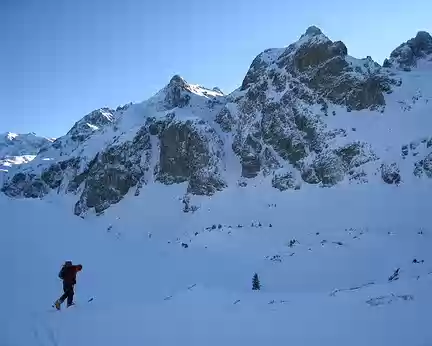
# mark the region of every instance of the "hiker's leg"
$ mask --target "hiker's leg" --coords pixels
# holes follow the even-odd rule
[[[67,300],[67,304],[68,306],[72,305],[73,301],[74,292],[74,288],[72,284],[68,292]]]
[[[63,283],[63,289],[64,293],[63,294],[59,299],[60,304],[64,302],[68,296],[69,294],[70,285],[69,285],[65,283]]]

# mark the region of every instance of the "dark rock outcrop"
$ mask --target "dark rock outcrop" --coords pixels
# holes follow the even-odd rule
[[[424,159],[420,160],[415,163],[414,173],[417,177],[421,177],[423,174],[427,177],[432,179],[432,152],[427,155],[426,155]]]
[[[88,209],[93,208],[99,213],[106,209],[111,205],[119,202],[129,191],[133,187],[137,185],[149,169],[149,163],[151,156],[151,147],[150,136],[147,127],[143,126],[137,133],[132,141],[127,141],[121,144],[111,146],[105,151],[96,155],[86,170],[75,178],[70,188],[78,188],[83,181],[84,187],[80,199],[76,204],[75,209],[75,215],[83,215]]]
[[[107,125],[114,123],[114,110],[107,108],[101,108],[90,113],[77,122],[73,126],[65,136],[68,137],[73,141],[78,142],[82,142],[91,136],[94,132],[103,129]],[[57,145],[61,139],[61,138],[57,140]]]
[[[178,75],[172,77],[170,82],[166,88],[166,92],[165,101],[167,109],[171,109],[177,107],[185,107],[189,103],[190,97],[188,90],[188,85],[184,79]]]
[[[234,128],[236,122],[232,114],[229,110],[228,108],[224,107],[218,114],[215,119],[215,122],[219,124],[223,132],[231,132]]]
[[[189,121],[183,122],[173,121],[160,133],[160,151],[159,166],[156,177],[159,182],[166,184],[180,183],[189,181],[188,192],[195,194],[201,194],[210,195],[224,188],[226,185],[220,175],[219,166],[223,150],[223,143],[214,130],[206,123],[202,124]]]
[[[3,193],[10,197],[40,198],[47,194],[49,190],[41,179],[34,174],[24,173],[18,173],[13,176],[11,180],[5,183],[2,189]]]
[[[272,186],[277,189],[281,191],[284,191],[290,189],[296,189],[296,190],[300,189],[300,185],[296,180],[294,174],[290,172],[280,174],[276,173],[272,179]]]
[[[382,164],[381,167],[381,176],[383,181],[388,184],[394,184],[398,185],[401,181],[401,178],[400,171],[396,163],[391,163],[393,164]]]
[[[416,67],[419,60],[422,59],[432,59],[432,37],[429,33],[424,31],[419,31],[415,37],[402,44],[398,47],[391,53],[390,58],[385,60],[383,66],[386,67],[395,67],[406,71],[410,71],[414,67]]]

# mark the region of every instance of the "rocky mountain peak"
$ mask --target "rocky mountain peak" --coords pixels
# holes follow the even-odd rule
[[[255,58],[242,84],[241,90],[249,89],[254,86],[264,88],[267,80],[272,80],[277,92],[282,92],[287,86],[291,85],[295,95],[310,104],[326,101],[345,106],[350,110],[373,109],[385,107],[384,93],[390,92],[392,85],[397,83],[376,63],[369,57],[365,59],[357,59],[348,55],[348,49],[342,41],[333,41],[323,34],[321,30],[315,27],[309,27],[298,41],[281,50],[274,49],[265,51]]]
[[[391,53],[390,58],[384,61],[384,67],[393,67],[407,71],[410,71],[412,68],[417,66],[419,60],[432,60],[432,36],[428,32],[424,31],[419,31],[415,37],[400,45]]]
[[[94,132],[99,130],[105,126],[114,122],[114,115],[115,111],[106,107],[95,110],[83,117],[80,121],[76,122],[67,135],[69,135],[73,141],[77,142],[81,142],[87,139]]]
[[[190,99],[190,94],[189,96],[190,89],[188,84],[182,77],[178,75],[174,75],[171,79],[169,83],[164,89],[165,94],[164,103],[164,108],[168,110],[178,107],[180,108],[185,107],[188,103]]]
[[[320,28],[319,28],[315,26],[309,26],[306,31],[301,37],[302,38],[306,36],[311,36],[311,37],[323,34]]]
[[[174,75],[171,79],[168,85],[168,86],[173,87],[186,87],[187,85],[187,83],[184,78],[183,78],[179,75]]]
[[[88,114],[74,125],[68,133],[43,150],[30,164],[9,173],[1,189],[7,196],[40,198],[54,190],[59,194],[73,194],[77,196],[74,214],[82,216],[93,209],[98,214],[124,198],[132,190],[136,197],[147,184],[184,184],[187,195],[211,195],[234,184],[245,187],[248,180],[259,176],[267,177],[270,185],[280,190],[301,189],[303,184],[314,184],[329,187],[345,180],[366,183],[373,167],[381,173],[383,182],[398,185],[401,181],[399,167],[378,157],[382,141],[374,143],[365,142],[365,137],[343,120],[340,128],[335,127],[339,119],[351,119],[347,112],[365,110],[355,116],[359,122],[368,114],[372,117],[382,116],[368,110],[379,110],[384,118],[392,115],[402,102],[395,103],[395,97],[400,97],[401,84],[395,78],[396,73],[383,68],[369,57],[360,60],[350,56],[344,42],[330,40],[318,27],[310,27],[297,41],[287,47],[267,49],[254,59],[243,81],[241,88],[226,96],[217,88],[209,89],[196,84],[191,84],[178,75],[173,76],[165,87],[148,100],[136,105],[129,104],[116,109],[102,108]],[[428,33],[420,33],[402,48],[420,56],[429,54],[431,38]],[[428,156],[417,162],[416,171],[417,176],[430,176],[432,159]],[[432,139],[426,136],[422,141],[425,147],[432,148]],[[385,112],[386,102],[393,103],[391,112]],[[421,95],[408,98],[419,103]],[[408,156],[408,147],[404,147],[403,154]],[[385,96],[395,90],[391,98]],[[399,78],[410,78],[407,73]]]

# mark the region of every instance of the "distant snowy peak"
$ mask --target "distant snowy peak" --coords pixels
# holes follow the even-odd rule
[[[415,37],[402,44],[398,47],[391,53],[390,58],[385,60],[384,67],[393,67],[407,71],[410,71],[413,67],[417,67],[421,61],[426,62],[430,62],[432,67],[432,37],[429,33],[424,31],[419,31]]]
[[[10,156],[36,155],[41,148],[46,145],[52,143],[52,139],[49,139],[44,137],[40,137],[33,133],[23,134],[19,134],[8,132],[7,133],[0,135],[0,158],[4,158]]]
[[[53,140],[48,138],[40,137],[33,133],[23,134],[19,134],[9,132],[0,135],[0,172],[6,172],[13,166],[29,162],[34,159],[37,154],[42,148],[51,144]]]

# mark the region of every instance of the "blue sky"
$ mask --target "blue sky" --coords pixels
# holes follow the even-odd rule
[[[296,40],[311,25],[319,26],[330,39],[344,41],[348,48],[349,54],[358,57],[369,55],[381,63],[397,45],[412,37],[420,30],[432,31],[432,0],[396,0],[388,1],[364,0],[360,2],[310,0],[301,2],[289,0],[220,0],[216,1],[186,0],[0,0],[0,131],[31,132],[47,136],[61,136],[79,119],[92,110],[105,106],[114,107],[131,101],[138,102],[147,98],[168,83],[171,75],[180,74],[189,82],[212,87],[217,86],[227,93],[239,86],[253,58],[266,48],[286,46]]]

